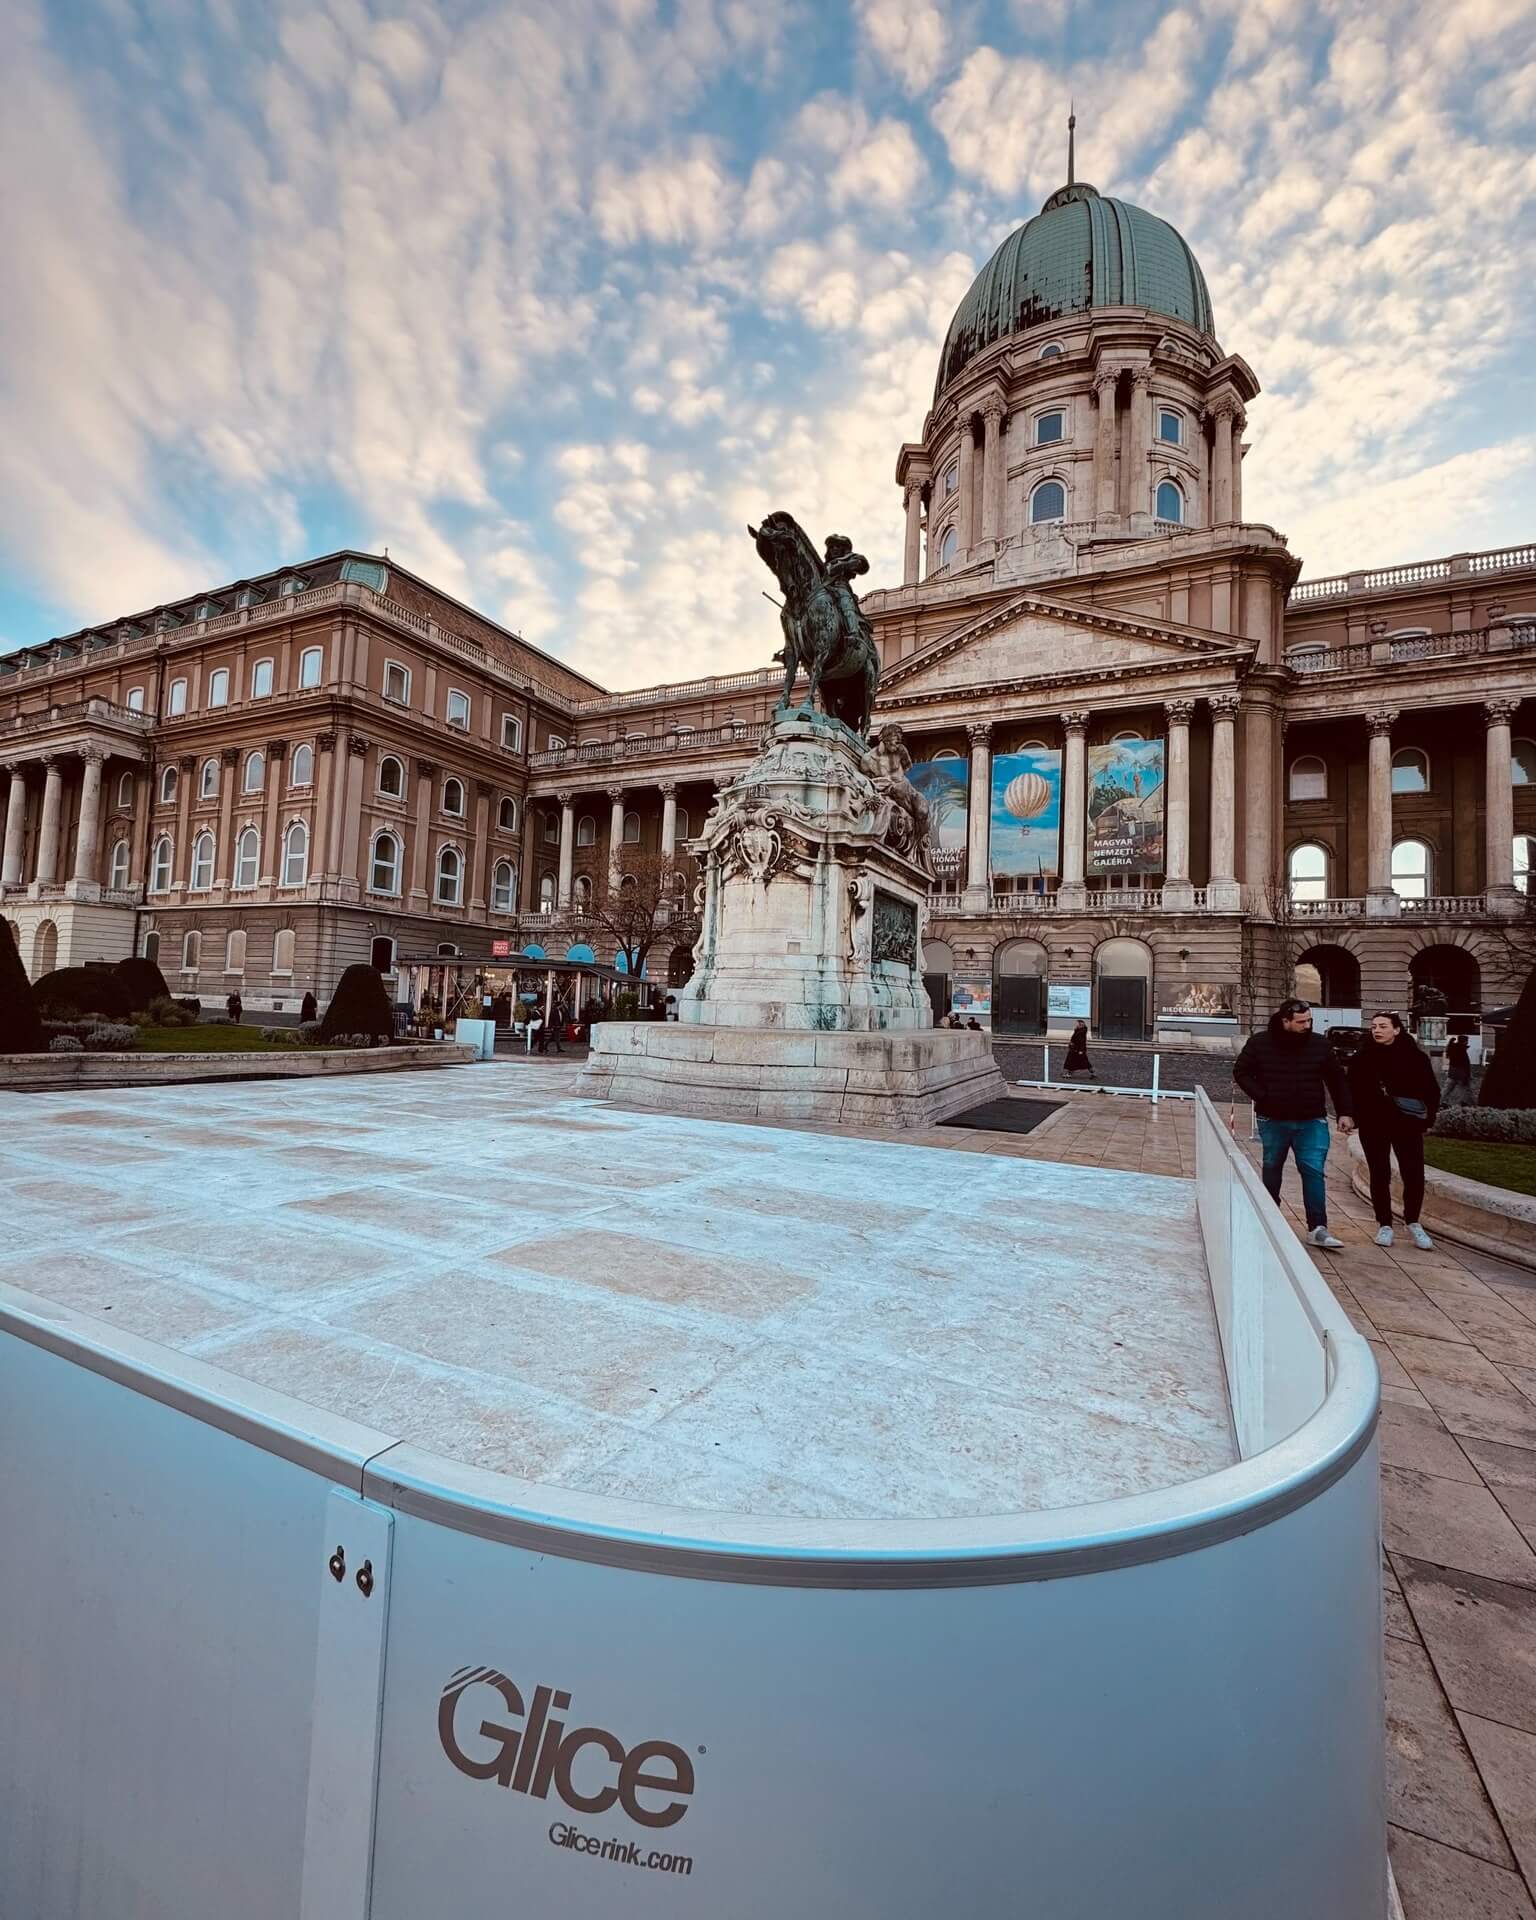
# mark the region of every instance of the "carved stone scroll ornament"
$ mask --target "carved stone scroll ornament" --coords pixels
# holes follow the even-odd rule
[[[725,850],[726,868],[743,870],[752,880],[767,884],[782,862],[783,844],[776,815],[763,808],[743,809],[730,831]]]

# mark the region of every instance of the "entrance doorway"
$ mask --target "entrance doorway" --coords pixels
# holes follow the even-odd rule
[[[1152,975],[1152,954],[1144,942],[1133,938],[1115,938],[1101,942],[1094,955],[1098,1023],[1097,1030],[1102,1039],[1142,1041],[1147,1035],[1147,1016]]]
[[[994,956],[992,1025],[994,1033],[1037,1034],[1044,1031],[1046,1006],[1044,987],[1047,970],[1046,949],[1038,940],[1018,939],[1004,944]]]

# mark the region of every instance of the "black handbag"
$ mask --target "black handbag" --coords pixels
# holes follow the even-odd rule
[[[1405,1115],[1421,1122],[1427,1122],[1428,1116],[1427,1104],[1421,1100],[1406,1096],[1393,1096],[1393,1103],[1398,1110]]]

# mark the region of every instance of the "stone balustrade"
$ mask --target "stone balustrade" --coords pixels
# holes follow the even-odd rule
[[[1299,581],[1292,589],[1289,602],[1294,605],[1370,594],[1398,587],[1425,584],[1462,577],[1476,577],[1536,565],[1536,543],[1499,549],[1485,550],[1399,566]]]
[[[1432,658],[1476,656],[1536,647],[1536,620],[1518,619],[1499,625],[1442,634],[1384,636],[1375,641],[1332,648],[1302,644],[1286,652],[1285,664],[1294,674],[1306,678],[1320,674],[1356,670],[1373,666],[1392,667]]]

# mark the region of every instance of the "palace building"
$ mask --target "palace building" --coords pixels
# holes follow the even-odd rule
[[[1070,180],[988,260],[951,322],[922,431],[895,458],[906,519],[903,583],[862,596],[884,660],[876,724],[899,724],[930,807],[936,879],[923,956],[931,993],[1006,1032],[1033,1033],[1085,1014],[1107,1039],[1233,1036],[1296,983],[1334,1016],[1408,1005],[1428,987],[1464,1013],[1514,997],[1536,828],[1536,544],[1309,580],[1280,532],[1244,514],[1243,436],[1258,377],[1220,342],[1203,272],[1183,238],[1156,216]],[[284,1010],[365,959],[396,980],[402,956],[443,953],[475,966],[534,942],[551,957],[603,943],[586,911],[621,846],[674,854],[701,824],[715,787],[750,758],[780,692],[776,668],[612,693],[385,558],[351,551],[312,560],[30,646],[0,659],[1,908],[30,972],[148,951],[177,991]],[[691,955],[662,938],[648,967],[655,981],[686,979]]]

